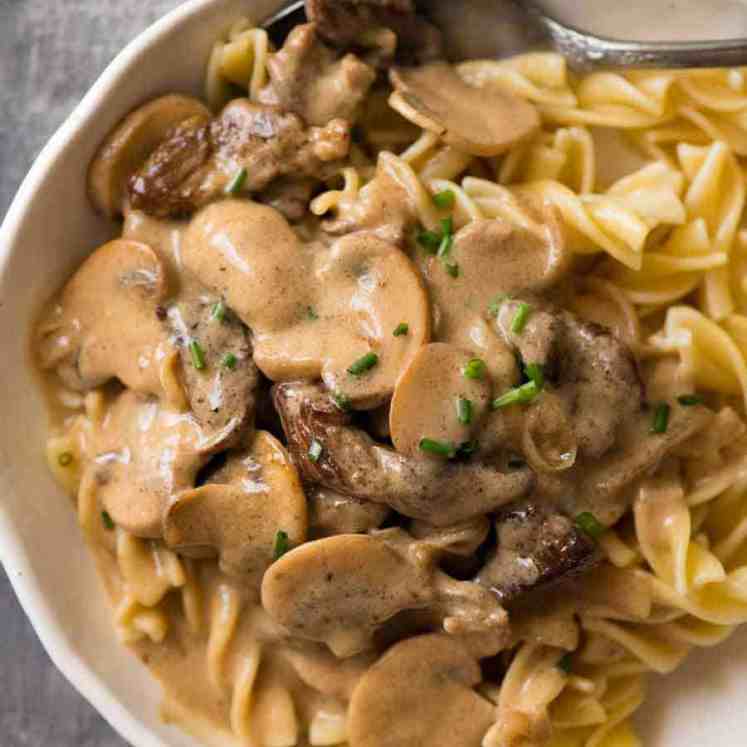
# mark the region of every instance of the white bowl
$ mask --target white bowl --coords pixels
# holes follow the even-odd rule
[[[0,556],[21,603],[53,662],[117,731],[135,747],[195,747],[196,742],[176,729],[158,721],[159,688],[142,665],[116,640],[108,602],[85,547],[70,502],[53,483],[44,462],[46,415],[37,382],[30,369],[28,335],[35,313],[86,255],[114,232],[112,225],[97,216],[86,201],[85,170],[98,144],[125,113],[144,100],[169,91],[200,92],[210,44],[242,14],[262,20],[280,4],[279,0],[190,0],[142,34],[119,55],[42,152],[21,187],[0,230],[0,335],[3,427],[0,433]],[[744,747],[747,733],[747,634],[743,633],[719,648],[695,654],[678,674],[665,679],[653,678],[650,701],[638,719],[650,747],[693,745]]]

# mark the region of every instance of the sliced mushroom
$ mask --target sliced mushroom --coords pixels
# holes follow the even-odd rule
[[[288,174],[323,179],[336,173],[348,151],[350,143],[349,123],[340,119],[332,120],[323,127],[307,128],[297,115],[283,111],[276,107],[259,105],[246,99],[235,99],[228,104],[217,118],[210,120],[194,117],[181,123],[152,153],[144,163],[131,177],[128,184],[131,207],[159,217],[187,215],[212,201],[223,197],[230,184],[243,171],[242,182],[236,186],[237,191],[259,192],[277,178]]]
[[[447,636],[432,633],[409,639],[394,645],[363,677],[354,690],[349,709],[348,735],[350,747],[414,747],[419,744],[434,747],[480,747],[484,736],[495,720],[495,706],[472,689],[483,679],[479,664],[460,643]]]
[[[421,346],[429,340],[430,320],[428,300],[421,278],[409,259],[397,248],[371,235],[346,236],[327,248],[317,244],[302,244],[279,213],[252,202],[230,200],[209,206],[192,220],[182,253],[185,266],[215,292],[223,296],[229,305],[253,331],[255,362],[270,380],[281,381],[297,378],[322,379],[328,388],[347,398],[355,408],[366,409],[380,405],[391,396],[397,378]],[[373,356],[372,366],[351,374],[350,367],[363,356]],[[401,321],[409,324],[408,334],[395,337],[392,333]]]
[[[496,522],[497,544],[495,552],[477,576],[477,581],[494,592],[504,604],[527,592],[585,572],[601,559],[595,541],[577,527],[571,520],[536,503],[527,502],[516,506],[500,514]]]
[[[490,463],[452,461],[406,456],[374,442],[365,432],[350,425],[350,418],[338,408],[333,399],[318,386],[300,383],[289,383],[274,386],[273,401],[282,421],[289,448],[304,477],[308,480],[360,499],[387,504],[404,515],[424,520],[436,526],[447,526],[486,513],[527,494],[533,486],[533,473],[524,467],[506,473]],[[314,460],[308,456],[312,441],[319,441],[322,453]]]
[[[181,301],[169,308],[168,315],[181,355],[183,379],[191,410],[206,430],[214,434],[223,447],[233,445],[253,419],[255,407],[255,393],[258,383],[258,373],[252,358],[251,345],[246,328],[221,301],[193,298]],[[198,352],[193,348],[195,344],[199,346]]]
[[[457,581],[435,568],[436,554],[431,546],[413,540],[399,529],[389,529],[370,535],[340,535],[307,543],[285,555],[266,572],[262,585],[262,604],[271,617],[295,636],[326,643],[337,656],[347,657],[371,647],[374,631],[401,611],[411,609],[429,609],[442,623],[447,632],[456,634],[485,633],[499,638],[498,650],[508,635],[506,615],[491,593],[474,583]]]
[[[164,364],[176,354],[168,338],[168,331],[156,313],[169,292],[164,264],[149,246],[135,241],[115,240],[100,247],[84,262],[64,288],[59,303],[50,317],[42,323],[41,364],[46,369],[56,368],[66,385],[76,390],[86,390],[100,385],[112,378],[117,378],[126,386],[136,391],[159,395],[163,392],[162,377]]]
[[[91,464],[96,485],[97,497],[116,525],[138,537],[159,538],[162,534],[162,519],[174,493],[192,487],[199,470],[209,460],[210,444],[202,430],[191,416],[173,410],[155,400],[128,390],[118,396],[107,412],[94,436],[93,450],[96,455]]]
[[[181,552],[203,556],[218,555],[221,570],[245,582],[248,588],[258,588],[262,575],[272,562],[277,533],[284,531],[291,546],[299,545],[306,540],[307,522],[305,497],[296,471],[282,445],[267,432],[257,431],[248,450],[230,455],[227,475],[231,482],[213,482],[179,493],[168,508],[164,520],[164,539],[169,546]],[[222,479],[218,473],[213,479]]]
[[[310,515],[310,534],[314,539],[341,534],[365,533],[370,530],[379,528],[389,515],[390,509],[387,505],[362,500],[319,486],[307,486],[306,491]]]
[[[395,90],[390,98],[390,105],[403,116],[417,125],[440,136],[443,141],[461,151],[477,156],[498,156],[517,143],[528,139],[539,129],[540,121],[536,108],[528,101],[494,89],[479,88],[466,83],[448,63],[433,63],[421,67],[393,68],[388,76]]]
[[[421,455],[420,446],[422,439],[431,439],[457,447],[472,440],[485,412],[489,409],[492,387],[487,378],[477,379],[465,377],[464,372],[472,356],[458,348],[442,343],[431,343],[420,350],[398,380],[392,400],[390,414],[390,430],[393,443],[398,452],[409,455]]]
[[[127,116],[107,138],[101,146],[91,164],[88,175],[88,188],[91,201],[98,211],[110,217],[115,217],[123,211],[125,199],[127,180],[142,164],[175,127],[185,120],[192,119],[208,121],[210,117],[208,109],[198,100],[190,97],[171,94],[154,100],[140,107]]]
[[[336,117],[352,122],[376,77],[376,71],[352,54],[348,54],[341,58],[318,39],[315,24],[305,24],[293,27],[279,52],[269,56],[267,67],[270,84],[260,92],[260,100],[264,103],[278,105],[284,110],[296,113],[308,124],[323,126]]]

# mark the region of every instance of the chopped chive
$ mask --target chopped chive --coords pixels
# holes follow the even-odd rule
[[[456,401],[457,418],[461,424],[468,425],[472,422],[473,414],[473,405],[471,400],[463,397],[458,397]]]
[[[233,177],[230,182],[225,186],[225,194],[236,195],[241,191],[247,178],[248,174],[247,170],[245,168],[241,168]]]
[[[204,352],[201,346],[196,340],[192,340],[189,344],[189,349],[193,366],[194,368],[199,370],[204,369],[206,365],[205,360]]]
[[[576,517],[575,522],[576,525],[580,530],[593,539],[596,540],[605,532],[605,528],[591,512],[583,512]]]
[[[508,300],[509,298],[508,294],[502,293],[497,294],[488,306],[488,313],[493,316],[498,316],[500,309],[504,302]]]
[[[396,327],[393,332],[393,336],[397,337],[407,335],[409,331],[409,324],[404,322],[400,323]]]
[[[456,263],[445,263],[445,268],[447,272],[451,277],[456,278],[459,276],[459,265]]]
[[[105,529],[109,531],[114,530],[115,526],[114,522],[108,512],[104,510],[101,513],[101,517],[102,523]]]
[[[475,380],[481,380],[483,377],[486,369],[486,365],[484,361],[478,358],[472,358],[467,363],[463,371],[464,377]]]
[[[221,362],[224,367],[230,370],[234,370],[236,367],[238,361],[237,356],[233,353],[229,352],[224,355]]]
[[[347,370],[352,376],[360,376],[374,367],[379,362],[379,358],[377,354],[372,352],[369,352],[351,364]]]
[[[519,469],[525,466],[526,462],[520,457],[514,454],[510,454],[508,458],[508,467],[511,469]]]
[[[447,237],[453,235],[453,218],[450,216],[440,220],[442,231],[442,236]]]
[[[515,334],[521,334],[532,311],[531,306],[524,302],[518,304],[518,308],[511,325],[511,332]]]
[[[335,392],[331,395],[336,405],[341,411],[346,412],[350,411],[352,408],[352,404],[349,398],[344,394],[340,392]]]
[[[570,674],[572,667],[572,658],[570,653],[565,653],[560,659],[557,663],[556,667],[566,674]]]
[[[322,443],[315,438],[311,443],[308,450],[308,457],[313,463],[317,463],[322,455],[323,447]]]
[[[456,449],[452,443],[439,441],[427,438],[424,438],[420,440],[419,446],[420,450],[426,453],[441,457],[452,458],[456,455]]]
[[[462,457],[467,457],[471,455],[476,452],[479,447],[478,441],[474,440],[464,442],[459,446],[457,450],[456,455]]]
[[[418,233],[417,238],[418,243],[420,244],[427,253],[435,255],[438,251],[442,238],[437,232],[424,230]]]
[[[538,390],[542,390],[544,386],[544,372],[542,364],[530,363],[525,366],[525,371],[526,375],[530,381],[534,382]]]
[[[73,454],[67,451],[59,454],[58,459],[58,464],[63,467],[69,466],[73,461]]]
[[[441,241],[440,241],[437,253],[438,258],[445,260],[449,256],[453,243],[453,235],[444,235]]]
[[[432,196],[433,203],[440,209],[449,209],[453,207],[455,203],[455,196],[453,191],[449,190],[444,190],[437,193]]]
[[[318,320],[319,318],[318,314],[312,306],[308,306],[306,310],[306,318],[310,320]]]
[[[657,406],[654,413],[651,429],[651,433],[656,434],[662,434],[667,431],[670,412],[670,405],[663,403]]]
[[[702,404],[703,400],[701,396],[693,394],[688,395],[682,395],[677,398],[678,403],[683,406],[694,406],[700,404]]]
[[[522,385],[514,388],[492,401],[492,408],[495,410],[516,404],[526,404],[530,402],[540,393],[537,385],[534,381],[530,381]]]
[[[279,560],[283,555],[287,553],[290,548],[289,545],[289,536],[284,530],[277,530],[275,537],[273,551],[273,557],[275,561]]]
[[[211,319],[221,322],[224,321],[226,312],[226,307],[223,301],[219,301],[213,305],[211,312]]]

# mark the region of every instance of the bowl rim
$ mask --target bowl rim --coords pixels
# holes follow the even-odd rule
[[[89,667],[68,641],[59,622],[51,614],[32,568],[29,552],[22,542],[0,501],[0,558],[15,594],[43,647],[54,665],[81,695],[123,739],[134,745],[151,745],[162,747],[168,746],[121,703],[106,682]],[[68,148],[96,115],[99,108],[146,53],[164,37],[192,21],[214,4],[217,0],[186,0],[150,25],[125,46],[108,65],[82,99],[43,147],[20,186],[0,227],[0,277],[7,272],[14,248],[18,245],[22,228],[33,203],[33,196]]]

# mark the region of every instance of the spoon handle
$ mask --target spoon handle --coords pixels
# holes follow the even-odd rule
[[[673,68],[702,68],[747,65],[747,39],[730,39],[714,41],[674,42],[648,42],[620,41],[597,36],[575,29],[532,9],[535,22],[544,29],[555,49],[568,59],[573,68],[583,71],[598,67]]]

